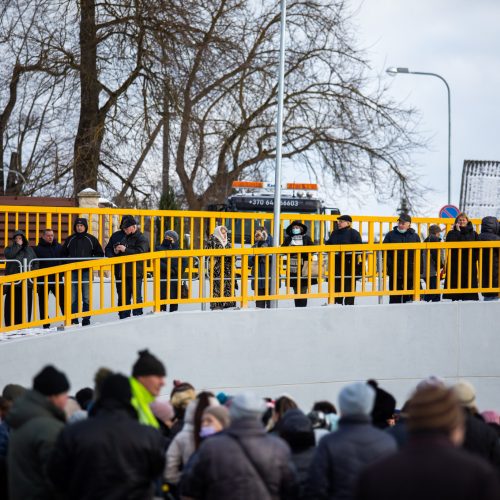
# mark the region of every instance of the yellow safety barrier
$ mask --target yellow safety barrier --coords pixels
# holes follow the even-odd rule
[[[499,293],[498,276],[493,271],[499,267],[500,242],[337,245],[322,245],[305,247],[255,248],[237,248],[221,250],[188,250],[166,251],[66,264],[60,266],[0,277],[0,297],[9,296],[7,312],[3,300],[0,304],[0,317],[9,319],[2,328],[3,332],[58,322],[68,325],[79,318],[114,313],[125,314],[142,314],[144,307],[158,313],[168,304],[211,304],[213,309],[237,306],[244,308],[257,301],[323,298],[330,304],[341,298],[371,296],[408,297],[412,300],[420,300],[423,295],[447,294],[458,300],[464,294]],[[441,249],[446,251],[446,262],[439,260],[436,267],[437,276],[447,273],[444,288],[431,286],[430,260],[432,253]],[[275,290],[271,289],[270,281],[272,256],[279,258],[282,271]],[[62,306],[49,318],[49,287],[52,283],[56,302]],[[42,294],[43,314],[34,296]],[[198,267],[198,275],[190,273],[194,267]],[[28,306],[32,295],[33,314]],[[371,273],[369,262],[375,262]],[[425,260],[427,265],[423,274]]]
[[[118,230],[122,215],[131,214],[137,219],[142,232],[148,235],[151,250],[162,241],[165,230],[173,229],[178,232],[183,248],[192,250],[203,248],[206,239],[213,231],[216,225],[223,225],[227,227],[234,245],[242,246],[254,244],[255,229],[261,225],[265,225],[271,235],[275,237],[272,213],[215,212],[201,211],[171,211],[131,209],[46,207],[18,206],[0,206],[0,220],[4,221],[3,232],[3,245],[8,247],[13,230],[23,230],[29,240],[37,240],[43,228],[52,228],[58,241],[62,243],[68,234],[72,234],[74,221],[78,217],[87,217],[89,224],[89,232],[97,237],[102,246],[106,245],[112,233]],[[299,214],[282,213],[279,241],[284,239],[284,230],[291,221],[298,219],[307,225],[312,239],[317,243],[324,243],[333,229],[338,215]],[[381,242],[385,234],[395,226],[397,217],[353,216],[353,227],[363,235],[363,240],[367,243]],[[418,234],[428,234],[428,226],[432,224],[445,225],[447,232],[455,221],[451,219],[413,217],[413,224]],[[480,230],[480,219],[470,219],[478,233]]]

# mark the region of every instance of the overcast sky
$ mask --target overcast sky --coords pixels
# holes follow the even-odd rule
[[[499,23],[500,19],[500,0],[352,0],[353,9],[359,9],[354,19],[358,26],[359,46],[365,48],[374,74],[385,74],[385,69],[390,66],[407,67],[411,70],[438,73],[446,79],[451,89],[452,145],[452,202],[458,206],[463,159],[486,160],[500,160],[500,141],[498,137],[500,129],[500,45]],[[429,150],[413,155],[414,165],[419,165],[423,184],[437,191],[428,195],[428,202],[418,215],[437,216],[439,208],[447,202],[447,97],[445,84],[433,76],[399,75],[394,78],[383,76],[391,82],[390,90],[391,96],[418,110],[420,114],[420,131],[430,139]],[[369,215],[390,215],[395,213],[398,200],[389,205],[381,205],[367,199],[360,204],[346,197],[336,201],[342,212]]]

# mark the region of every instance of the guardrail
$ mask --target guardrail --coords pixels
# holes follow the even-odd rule
[[[145,307],[159,313],[164,305],[197,303],[203,308],[210,304],[212,308],[239,306],[245,308],[258,301],[323,298],[330,304],[341,298],[373,296],[381,301],[384,296],[414,300],[444,294],[456,299],[465,298],[465,294],[499,294],[498,275],[500,242],[488,242],[339,245],[322,245],[306,247],[257,248],[238,248],[222,250],[185,250],[157,252],[68,264],[24,273],[0,277],[0,295],[10,294],[8,315],[10,320],[14,320],[19,310],[23,321],[10,321],[2,327],[3,331],[39,326],[52,322],[62,322],[68,326],[79,318],[112,313],[139,314]],[[277,256],[282,274],[275,290],[270,289],[271,257]],[[48,308],[50,276],[54,276],[54,295],[61,308],[50,319]],[[443,262],[439,256],[436,266],[436,280],[439,284],[433,284],[430,262],[433,250],[439,255],[439,249],[445,249],[447,257]],[[43,310],[34,303],[32,316],[28,310],[29,289],[42,296]],[[195,268],[194,260],[198,259],[197,274],[183,274],[183,258],[189,271]],[[3,301],[0,305],[0,318],[5,316],[5,307]],[[447,276],[442,287],[440,277],[445,271]],[[250,266],[252,259],[257,262],[258,271]],[[182,282],[187,290],[187,297],[182,294]],[[242,262],[239,270],[235,264],[238,258]],[[119,299],[130,297],[129,304]],[[81,287],[88,283],[88,293]],[[302,271],[294,273],[294,266]]]
[[[216,225],[222,224],[227,226],[234,245],[245,246],[254,243],[255,228],[265,224],[271,235],[275,235],[272,213],[215,212],[199,211],[173,211],[99,208],[99,209],[63,207],[0,206],[0,217],[4,222],[2,238],[5,246],[9,246],[12,229],[23,230],[30,241],[38,239],[41,229],[53,228],[57,241],[62,242],[73,230],[73,225],[76,217],[86,217],[89,223],[89,232],[95,235],[104,248],[113,232],[118,231],[122,215],[131,214],[136,218],[142,231],[148,235],[151,250],[162,240],[165,230],[174,228],[179,234],[183,248],[192,250],[202,249],[207,236],[212,233]],[[319,243],[324,242],[333,229],[338,215],[293,214],[281,213],[280,243],[284,236],[284,230],[291,221],[298,219],[309,226],[314,240]],[[363,234],[367,243],[374,243],[382,241],[384,235],[395,225],[397,217],[353,216],[353,227]],[[421,236],[428,234],[428,226],[432,224],[442,224],[449,230],[454,221],[449,219],[413,217],[413,225]],[[471,219],[478,233],[480,230],[480,219]]]

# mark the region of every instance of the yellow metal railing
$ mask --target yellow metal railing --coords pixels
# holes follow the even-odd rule
[[[148,236],[151,250],[162,240],[165,230],[174,228],[179,234],[183,248],[193,250],[203,248],[204,242],[216,225],[226,225],[232,237],[233,245],[243,246],[253,244],[255,229],[264,224],[274,238],[273,213],[214,212],[200,211],[173,211],[99,208],[97,209],[83,208],[15,206],[0,206],[0,221],[3,221],[3,247],[9,246],[13,230],[23,230],[29,240],[37,240],[43,228],[52,228],[58,241],[62,243],[68,234],[72,234],[74,221],[78,217],[87,217],[89,224],[89,232],[96,236],[104,248],[113,232],[118,231],[122,215],[131,214],[136,218],[142,231]],[[297,219],[307,224],[313,239],[318,243],[324,242],[334,228],[338,215],[295,214],[282,213],[279,240],[283,240],[284,230],[290,222]],[[361,233],[365,242],[374,243],[382,241],[385,234],[395,226],[397,217],[353,216],[353,227]],[[428,226],[432,224],[442,224],[449,230],[454,221],[449,219],[413,217],[413,222],[419,235],[428,234]],[[472,219],[476,232],[480,231],[480,220]]]
[[[316,299],[321,298],[332,304],[339,297],[374,297],[410,295],[412,300],[420,300],[422,295],[451,294],[477,293],[499,293],[498,277],[493,270],[499,266],[500,242],[489,242],[338,245],[322,245],[305,247],[255,248],[237,248],[222,250],[190,250],[166,251],[66,264],[60,266],[0,277],[0,296],[9,296],[7,309],[3,300],[0,304],[0,318],[7,318],[1,329],[2,332],[60,322],[69,325],[78,318],[113,313],[138,312],[146,307],[159,313],[166,304],[212,304],[212,307],[233,305],[245,308],[255,301],[280,300],[303,298]],[[445,249],[447,256],[446,264],[440,257],[436,267],[437,276],[447,273],[444,288],[430,289],[431,277],[430,266],[431,252]],[[271,259],[275,254],[282,271],[276,289],[270,290]],[[49,294],[51,284],[55,295],[56,313],[49,317]],[[125,297],[128,293],[131,297],[130,304],[118,302],[118,295]],[[32,315],[28,309],[29,295],[33,298]],[[86,285],[88,285],[88,311],[85,305]],[[422,276],[423,260],[427,261],[426,272]],[[41,315],[39,294],[44,306]],[[188,290],[187,297],[182,294],[183,288]],[[195,267],[198,273],[191,274]],[[294,268],[301,270],[294,274]],[[253,258],[254,266],[249,265]]]

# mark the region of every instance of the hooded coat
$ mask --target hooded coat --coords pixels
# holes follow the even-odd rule
[[[58,434],[64,426],[65,418],[64,412],[53,404],[43,395],[37,391],[30,390],[15,401],[6,419],[11,429],[8,452],[8,478],[10,495],[9,500],[25,500],[30,499],[45,500],[52,500],[55,496],[52,485],[47,476],[47,464]]]
[[[469,274],[471,279],[470,288],[477,288],[478,284],[477,273],[477,263],[478,253],[476,249],[472,250],[468,249],[450,249],[447,261],[446,283],[444,288],[469,288]],[[446,242],[472,242],[478,240],[478,236],[470,220],[467,226],[450,230],[446,237]],[[478,293],[445,293],[442,298],[454,300],[478,300]],[[461,253],[461,264],[459,268],[459,257]],[[459,281],[459,269],[461,273],[460,284]],[[472,267],[469,267],[469,261],[470,257]]]
[[[86,218],[77,218],[73,224],[74,233],[66,239],[62,247],[62,256],[67,257],[83,258],[86,257],[103,257],[104,253],[100,243],[99,242],[96,237],[88,233],[88,223]],[[86,230],[82,233],[76,233],[76,224],[83,224]]]
[[[498,288],[499,284],[498,276],[499,274],[499,267],[500,249],[498,248],[486,249],[482,249],[482,263],[481,268],[482,272],[481,283],[482,287],[492,288]],[[478,237],[478,241],[500,241],[500,224],[496,218],[491,216],[482,218],[481,232]],[[481,294],[485,297],[498,297],[498,292],[485,292]],[[491,266],[491,273],[490,270],[490,264]]]
[[[4,249],[4,254],[6,259],[11,260],[15,260],[21,263],[21,265],[25,258],[28,264],[37,257],[34,251],[29,245],[29,243],[23,231],[17,230],[12,237],[12,244]],[[4,275],[9,275],[18,273],[22,271],[20,265],[15,262],[7,262]],[[13,241],[17,236],[21,236],[24,243],[20,246]],[[38,263],[37,263],[31,268],[36,269],[38,268]],[[29,286],[33,286],[29,280]]]
[[[308,230],[307,226],[299,221],[293,221],[285,230],[287,236],[284,239],[282,246],[296,246],[296,238],[298,237],[299,246],[313,246],[314,243],[310,236],[307,234]],[[300,273],[298,267],[300,264],[300,271],[307,259],[307,254],[303,254],[301,257],[301,263],[298,262],[298,254],[290,254],[290,275],[296,278]],[[292,230],[293,226],[300,226],[302,233],[299,235],[293,235]],[[301,284],[301,288],[307,289],[307,277]]]
[[[62,257],[63,249],[62,245],[54,239],[50,244],[41,237],[38,244],[34,249],[37,258],[42,259],[56,259]],[[44,269],[60,265],[64,262],[56,260],[39,260],[39,269]],[[50,282],[55,282],[55,275],[49,275],[48,280]]]

